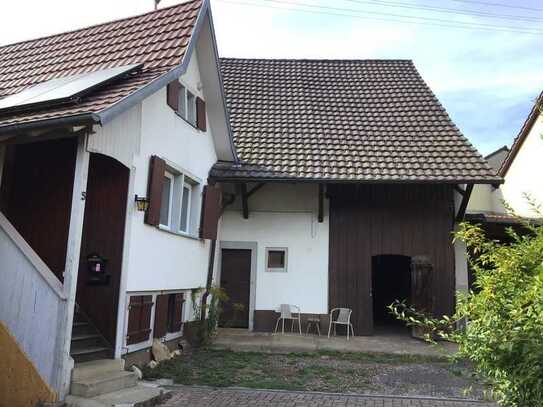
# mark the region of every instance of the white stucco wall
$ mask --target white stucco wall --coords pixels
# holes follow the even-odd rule
[[[543,117],[540,115],[517,154],[508,171],[505,177],[505,182],[501,188],[505,200],[519,215],[527,217],[533,217],[537,216],[531,209],[523,195],[525,193],[529,193],[539,204],[543,204],[543,140],[541,136],[543,133]]]
[[[129,214],[131,223],[130,229],[127,284],[126,291],[140,291],[188,289],[205,285],[209,255],[209,242],[167,232],[144,223],[144,213],[133,210]],[[187,172],[203,184],[206,183],[210,167],[217,161],[210,126],[206,132],[199,131],[179,117],[166,103],[166,87],[141,102],[141,144],[133,162],[134,179],[132,192],[141,196],[147,196],[149,162],[152,155],[158,155],[177,169]],[[196,51],[194,52],[185,75],[179,79],[192,92],[202,98],[199,70]],[[201,187],[198,191],[199,196],[192,208],[199,224],[201,204]],[[197,234],[197,224],[192,231]]]
[[[243,219],[237,202],[224,213],[222,221],[221,241],[257,242],[256,310],[275,310],[281,302],[299,305],[303,313],[328,313],[328,244],[329,240],[328,203],[325,198],[324,222],[319,223],[317,218],[318,200],[318,185],[298,184],[267,184],[249,198],[249,219]],[[267,247],[288,247],[287,273],[266,271],[265,251]]]

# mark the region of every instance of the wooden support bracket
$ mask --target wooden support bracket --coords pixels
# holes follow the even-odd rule
[[[473,184],[468,184],[464,192],[463,196],[455,221],[457,222],[461,222],[464,218],[469,200],[474,186]]]
[[[323,184],[319,184],[318,199],[318,222],[321,223],[323,222],[324,212],[323,203],[324,205],[324,186]]]
[[[249,216],[248,201],[247,185],[243,182],[241,185],[241,192],[243,219],[248,219]]]

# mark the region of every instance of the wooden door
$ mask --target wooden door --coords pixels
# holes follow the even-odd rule
[[[247,328],[249,319],[250,280],[251,268],[251,251],[244,249],[223,249],[222,254],[221,277],[221,286],[226,292],[230,299],[223,305],[223,312],[220,319],[220,325],[226,327]]]
[[[76,299],[81,309],[111,345],[115,344],[117,321],[117,312],[122,262],[126,208],[129,177],[129,170],[117,161],[111,158],[98,154],[91,154],[89,168],[79,270],[77,286]],[[107,281],[102,284],[93,284],[91,280],[92,274],[88,268],[87,257],[92,254],[96,254],[106,259],[105,273],[109,276]]]

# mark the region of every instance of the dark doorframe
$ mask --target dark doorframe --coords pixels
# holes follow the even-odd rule
[[[220,319],[220,324],[222,327],[245,328],[249,328],[250,301],[251,291],[251,250],[245,249],[227,249],[223,248],[221,251],[221,268],[220,285],[226,292],[229,299],[223,306],[223,312]],[[239,304],[243,305],[243,308],[235,308]]]
[[[123,257],[125,224],[127,203],[127,198],[130,173],[129,169],[116,160],[104,155],[94,153],[90,155],[88,182],[87,187],[78,280],[77,285],[76,300],[83,312],[91,321],[112,347],[115,347],[119,294]],[[89,271],[88,258],[92,253],[106,259],[105,271],[106,277],[103,282],[93,281],[95,276]]]

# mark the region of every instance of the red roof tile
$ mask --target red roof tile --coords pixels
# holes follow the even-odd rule
[[[445,110],[409,60],[293,60],[221,59],[221,67],[236,148],[242,164],[217,163],[212,171],[212,176],[221,179],[273,179],[372,182],[448,182],[453,183],[502,182],[482,157],[452,122]]]
[[[120,66],[144,62],[144,69],[119,82],[97,91],[82,99],[80,103],[6,116],[0,113],[0,126],[25,123],[33,121],[75,115],[85,113],[97,113],[109,107],[181,64],[189,43],[203,0],[194,0],[185,3],[136,16],[60,34],[0,47],[0,98],[17,93],[31,86],[51,79]]]

